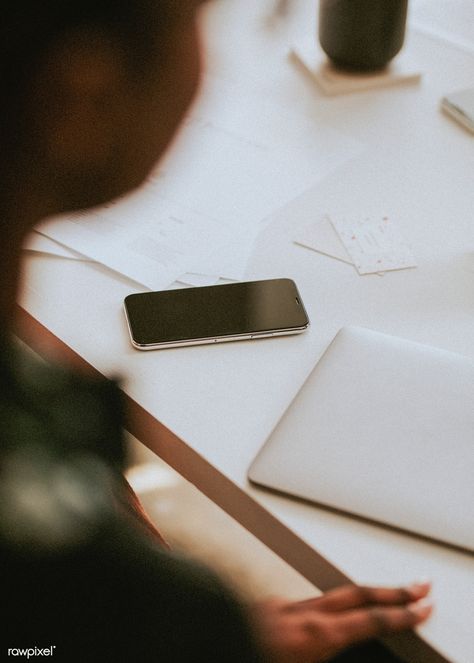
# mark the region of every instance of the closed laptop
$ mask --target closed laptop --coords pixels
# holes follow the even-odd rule
[[[250,468],[248,477],[255,483],[327,506],[474,551],[474,361],[459,355],[362,328],[346,327],[338,333],[277,425]]]

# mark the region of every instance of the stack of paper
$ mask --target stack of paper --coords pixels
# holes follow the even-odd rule
[[[209,78],[199,101],[189,115],[169,154],[139,191],[103,208],[46,222],[38,230],[44,235],[90,259],[95,260],[151,289],[163,289],[177,279],[193,285],[203,285],[217,281],[220,277],[239,280],[243,278],[256,239],[266,219],[280,207],[315,184],[337,167],[360,152],[360,144],[331,128],[279,107],[257,95]]]

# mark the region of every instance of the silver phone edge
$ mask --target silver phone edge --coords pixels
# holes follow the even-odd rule
[[[265,332],[257,332],[250,334],[239,334],[204,338],[200,339],[187,339],[180,341],[175,341],[153,344],[139,344],[134,340],[126,307],[124,303],[124,311],[130,338],[132,346],[138,350],[144,351],[201,345],[236,341],[243,340],[249,340],[279,336],[294,335],[304,332],[310,325],[309,318],[307,323],[300,327],[275,330],[269,330]]]

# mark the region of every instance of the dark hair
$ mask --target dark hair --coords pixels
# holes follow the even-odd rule
[[[44,48],[68,31],[83,27],[111,30],[137,51],[144,50],[156,31],[168,24],[179,12],[172,6],[180,4],[170,0],[75,0],[7,0],[7,7],[2,7],[2,20],[0,26],[0,63],[2,79],[11,68],[27,64],[30,60],[35,60]]]
[[[9,144],[14,145],[15,128],[20,124],[31,80],[52,46],[73,31],[100,30],[112,35],[122,43],[127,54],[127,62],[139,70],[145,68],[152,47],[164,46],[170,26],[177,17],[180,3],[176,0],[6,0],[0,23],[0,92],[2,100],[0,115],[0,149],[5,149]]]

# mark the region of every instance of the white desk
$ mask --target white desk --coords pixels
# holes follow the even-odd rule
[[[434,580],[435,614],[415,635],[403,635],[391,642],[412,661],[445,661],[472,663],[474,652],[474,561],[469,555],[253,488],[246,482],[246,468],[336,331],[344,324],[356,324],[441,347],[474,357],[474,138],[437,110],[442,94],[474,84],[474,54],[422,32],[411,33],[405,51],[423,72],[422,84],[327,99],[286,60],[286,48],[303,33],[314,30],[314,2],[300,0],[286,22],[265,29],[262,19],[269,2],[230,0],[210,7],[206,24],[211,40],[209,51],[214,73],[241,82],[280,104],[296,107],[314,120],[348,133],[367,146],[358,158],[278,212],[260,239],[249,268],[248,278],[287,276],[296,279],[312,321],[310,332],[298,337],[143,353],[131,349],[122,310],[123,297],[137,289],[101,266],[43,256],[28,257],[22,305],[33,335],[41,326],[102,373],[126,375],[124,389],[141,421],[131,431],[315,584],[325,590],[347,578],[366,583],[398,583],[426,575]],[[292,244],[292,227],[325,212],[371,213],[382,208],[394,218],[413,245],[420,266],[414,270],[361,277],[349,266]]]

